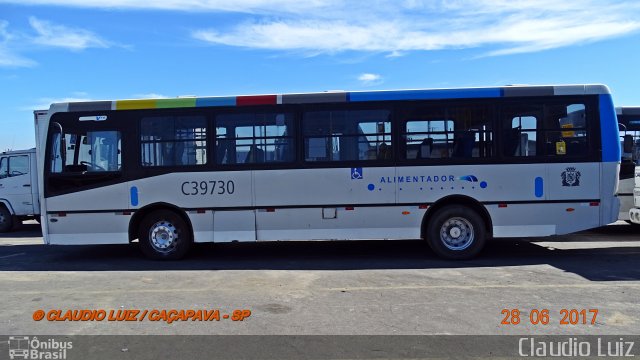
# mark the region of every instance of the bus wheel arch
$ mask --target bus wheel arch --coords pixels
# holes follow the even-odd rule
[[[148,257],[155,259],[177,260],[183,257],[189,250],[194,240],[193,227],[189,218],[183,210],[175,206],[165,203],[157,203],[148,205],[136,211],[130,222],[129,229],[129,237],[130,241],[138,239],[141,250]],[[166,239],[166,245],[158,244],[157,240],[162,238]]]
[[[486,242],[492,235],[492,223],[490,215],[486,208],[478,201],[467,196],[453,195],[441,199],[429,207],[423,218],[421,229],[421,237],[427,241],[432,249],[441,257],[449,259],[468,259],[473,257],[482,250]],[[460,243],[455,242],[459,236],[463,236]]]

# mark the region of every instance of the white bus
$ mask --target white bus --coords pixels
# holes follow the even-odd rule
[[[125,244],[137,240],[143,253],[155,259],[176,259],[185,255],[193,242],[268,241],[290,240],[425,239],[437,255],[454,260],[474,257],[491,237],[525,237],[564,234],[609,224],[618,218],[619,204],[616,192],[621,154],[616,114],[608,88],[602,85],[567,85],[357,92],[130,100],[52,104],[46,120],[39,123],[38,139],[43,233],[46,244]]]
[[[629,210],[634,206],[633,192],[634,186],[634,170],[635,166],[640,166],[640,107],[620,107],[616,109],[619,124],[622,148],[622,154],[618,195],[621,205],[618,219],[630,222]]]

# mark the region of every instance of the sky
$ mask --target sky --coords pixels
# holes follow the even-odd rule
[[[213,96],[310,92],[469,87],[485,86],[601,83],[610,86],[616,106],[640,106],[640,1],[634,0],[208,0],[0,0],[0,150],[34,148],[33,110],[46,109],[54,102],[188,96]]]

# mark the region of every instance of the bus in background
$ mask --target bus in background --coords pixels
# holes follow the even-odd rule
[[[635,186],[633,190],[633,194],[634,206],[629,210],[629,214],[630,222],[635,225],[640,225],[640,166],[636,166],[634,175],[635,181]]]
[[[630,222],[630,210],[634,205],[633,193],[634,185],[634,168],[640,165],[640,107],[618,107],[616,110],[620,131],[622,152],[619,187],[618,192],[621,205],[620,210],[619,219]]]
[[[603,85],[565,85],[355,92],[127,100],[53,104],[39,125],[38,138],[43,233],[45,244],[108,244],[138,242],[143,254],[156,259],[178,259],[185,255],[193,242],[266,241],[293,240],[425,239],[436,254],[447,259],[467,259],[476,256],[491,237],[527,237],[565,234],[609,224],[618,218],[619,202],[616,193],[621,155],[618,124],[609,89]]]

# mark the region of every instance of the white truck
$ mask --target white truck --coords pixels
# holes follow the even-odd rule
[[[0,153],[0,232],[6,232],[11,230],[16,223],[29,219],[36,219],[40,215],[39,198],[36,165],[36,154],[35,149],[11,151]]]
[[[12,230],[14,226],[24,220],[35,219],[40,221],[40,211],[37,166],[36,148],[25,150],[8,151],[0,153],[0,233]],[[38,110],[34,112],[35,128],[37,133],[38,129],[37,123],[41,119],[47,116],[47,110]]]
[[[634,207],[630,209],[629,214],[630,221],[635,224],[640,225],[640,166],[636,166],[634,175],[635,181],[635,186],[633,191],[634,199]]]

